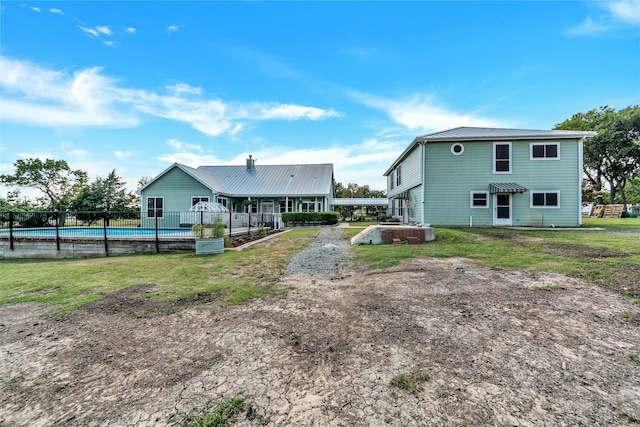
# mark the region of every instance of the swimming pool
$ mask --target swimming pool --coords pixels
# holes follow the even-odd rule
[[[100,227],[61,227],[59,230],[59,236],[64,237],[87,237],[104,238],[104,229]],[[107,227],[107,237],[155,237],[157,231],[152,228],[129,228]],[[13,237],[56,237],[56,229],[52,227],[50,228],[13,228]],[[177,229],[158,229],[157,233],[160,236],[192,237],[192,233],[190,228],[179,228]],[[0,236],[5,237],[9,237],[9,229],[0,229]]]

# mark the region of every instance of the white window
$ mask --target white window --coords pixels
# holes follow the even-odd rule
[[[530,191],[531,197],[531,208],[560,208],[560,195],[559,191],[544,191]]]
[[[511,163],[511,142],[504,143],[494,143],[493,148],[494,159],[493,174],[509,174],[512,172]]]
[[[291,212],[293,211],[294,201],[292,200],[281,200],[279,203],[280,208],[280,212]]]
[[[391,172],[390,177],[389,175],[390,189],[394,189],[395,185],[394,174],[394,172]]]
[[[397,169],[396,167],[396,184],[398,187],[400,186],[402,182],[401,177],[401,165],[398,165]]]
[[[470,199],[470,208],[488,208],[489,192],[485,191],[479,192],[471,192]]]
[[[560,156],[559,149],[559,144],[557,143],[544,144],[538,143],[530,143],[530,160],[558,160]]]
[[[300,205],[300,212],[314,212],[319,211],[319,203],[313,202],[301,202]]]
[[[199,202],[201,201],[205,202],[209,202],[209,197],[208,197],[194,196],[196,197],[192,197],[191,205],[193,206]]]
[[[397,217],[395,216],[402,218],[404,214],[405,206],[405,200],[403,199],[398,198],[393,200],[393,203],[392,216]]]
[[[163,197],[147,197],[147,217],[152,218],[156,217],[159,218],[163,218]]]
[[[228,207],[227,202],[228,204],[228,199],[223,197],[218,197],[217,199],[217,203],[218,203],[224,206],[224,207]]]

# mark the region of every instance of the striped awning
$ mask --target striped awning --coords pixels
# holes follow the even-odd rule
[[[490,186],[490,194],[501,193],[523,193],[529,190],[528,189],[518,184],[514,183],[491,183]]]

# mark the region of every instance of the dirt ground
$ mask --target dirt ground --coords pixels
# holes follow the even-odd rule
[[[593,426],[634,425],[640,423],[640,308],[609,289],[560,275],[527,273],[479,266],[465,259],[412,259],[387,270],[344,270],[328,275],[286,275],[279,286],[293,288],[285,297],[271,297],[225,308],[207,293],[179,302],[180,311],[153,298],[154,284],[127,289],[64,315],[44,313],[50,308],[32,304],[0,306],[0,426],[166,426],[172,413],[175,420],[239,394],[247,398],[247,408],[238,416],[238,426],[419,426],[497,425],[502,426]],[[390,386],[391,379],[402,373],[417,380],[417,390],[411,394]]]

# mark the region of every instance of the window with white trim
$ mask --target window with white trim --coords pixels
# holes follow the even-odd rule
[[[536,143],[530,143],[530,160],[559,160],[559,144],[557,143],[542,144]]]
[[[293,210],[293,200],[282,200],[279,202],[280,212],[292,212]]]
[[[480,192],[471,192],[470,201],[470,208],[488,208],[489,206],[488,202],[489,198],[489,192],[485,191]]]
[[[494,143],[494,147],[493,152],[494,156],[494,163],[493,170],[494,174],[509,174],[512,172],[511,167],[511,143],[510,142],[506,143]]]
[[[389,176],[390,189],[394,189],[395,185],[394,172],[391,172],[391,174]]]
[[[396,167],[396,184],[398,187],[400,186],[402,182],[401,175],[401,165],[398,165],[397,169]]]
[[[216,202],[224,206],[225,207],[227,207],[228,199],[223,197],[218,197]]]
[[[159,218],[163,218],[163,197],[147,197],[147,217],[152,218],[156,217]]]
[[[313,202],[301,202],[300,205],[300,212],[314,212],[319,211],[319,203]],[[318,210],[316,210],[316,205],[318,205]]]
[[[531,191],[531,208],[560,208],[560,193],[557,191],[542,192],[538,191]]]
[[[192,197],[192,200],[191,205],[193,206],[197,204],[197,203],[201,201],[205,202],[209,202],[209,197],[205,197],[195,196],[196,197]]]

